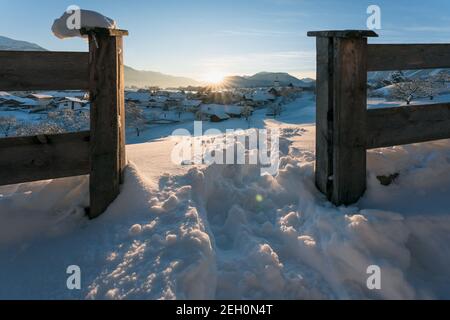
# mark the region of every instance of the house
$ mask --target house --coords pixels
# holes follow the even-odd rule
[[[182,103],[183,109],[187,112],[194,112],[198,110],[202,104],[202,100],[191,100],[185,99]]]
[[[228,115],[224,114],[214,114],[209,116],[211,122],[221,122],[229,119],[230,117]]]
[[[65,97],[65,98],[55,102],[56,106],[60,109],[80,110],[87,106],[90,102],[86,100],[82,100],[78,98],[72,97]]]
[[[133,102],[137,104],[144,104],[149,102],[152,96],[151,96],[150,92],[146,91],[142,92],[136,91],[129,91],[125,93],[125,100],[129,102]]]
[[[277,89],[273,87],[274,88],[272,88],[267,92],[269,93],[276,97],[278,97],[282,94]]]
[[[212,122],[218,122],[230,119],[232,117],[240,117],[242,112],[243,108],[239,106],[222,105],[216,104],[205,104],[200,107],[201,113],[208,116]]]
[[[268,91],[265,89],[258,89],[244,96],[244,101],[246,105],[249,105],[253,107],[262,107],[267,104],[275,101],[277,96],[273,94],[279,91],[273,87],[272,89]]]
[[[224,105],[223,107],[226,114],[233,118],[240,118],[242,115],[244,108],[243,106],[233,105]]]
[[[27,109],[33,108],[40,105],[37,101],[27,98],[18,97],[5,92],[0,92],[0,105],[5,107],[20,108],[29,108]]]
[[[168,97],[157,95],[152,95],[148,103],[148,107],[157,108],[164,108],[166,104],[167,98]]]

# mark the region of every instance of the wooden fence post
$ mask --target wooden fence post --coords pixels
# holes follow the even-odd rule
[[[330,201],[337,205],[345,205],[354,203],[362,196],[366,188],[366,131],[367,97],[367,37],[378,36],[372,31],[344,30],[346,31],[328,31],[308,32],[308,36],[317,37],[317,92],[316,115],[316,184],[319,190],[325,194]]]
[[[90,84],[91,116],[90,161],[91,165],[90,176],[90,207],[89,214],[90,218],[95,218],[102,214],[118,195],[120,190],[120,184],[123,180],[123,170],[126,164],[125,145],[125,123],[124,90],[123,47],[123,36],[127,35],[128,31],[94,28],[90,29],[82,29],[82,34],[89,34],[89,51],[90,57],[89,62]]]

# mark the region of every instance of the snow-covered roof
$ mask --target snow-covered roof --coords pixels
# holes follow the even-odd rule
[[[31,93],[33,94],[28,94],[27,97],[29,98],[42,100],[53,99],[53,96],[52,95],[42,94],[37,94]]]
[[[60,102],[67,101],[78,103],[85,104],[89,103],[89,101],[80,99],[75,97],[66,97]]]
[[[202,101],[200,100],[189,100],[187,99],[183,101],[183,105],[187,107],[197,107],[201,105],[202,103]]]
[[[151,96],[149,100],[151,102],[166,102],[168,98],[166,96],[162,96],[158,95],[159,96]]]
[[[201,106],[201,112],[206,114],[213,115],[221,116],[226,115],[224,116],[228,117],[228,114],[237,115],[241,114],[242,112],[243,107],[232,105],[209,104],[208,104],[205,104]]]
[[[20,104],[29,105],[36,105],[39,103],[33,99],[23,98],[9,94],[5,92],[1,92],[0,96],[0,100],[4,102],[9,101],[14,101]]]
[[[81,91],[48,91],[44,92],[40,92],[39,95],[46,95],[51,96],[55,98],[61,98],[72,97],[83,98],[87,96],[87,92]]]
[[[242,114],[243,108],[242,106],[232,105],[225,105],[224,107],[225,113],[234,115],[238,115]]]
[[[251,100],[260,102],[262,101],[266,101],[270,100],[275,99],[275,96],[267,91],[265,90],[256,90],[251,93],[251,94],[246,97]]]

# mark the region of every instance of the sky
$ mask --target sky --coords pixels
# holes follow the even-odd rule
[[[261,71],[278,72],[287,72],[299,77],[315,77],[315,39],[306,37],[306,31],[333,29],[367,29],[367,6],[374,4],[381,8],[381,30],[376,30],[380,37],[369,41],[373,43],[405,43],[450,42],[450,1],[440,0],[381,1],[349,0],[180,0],[69,0],[0,0],[0,35],[19,40],[34,42],[49,50],[64,51],[87,51],[87,43],[80,39],[60,40],[53,36],[50,30],[53,20],[61,16],[69,5],[77,5],[84,9],[94,10],[116,20],[120,28],[129,30],[130,34],[125,41],[125,63],[135,69],[157,71],[168,74],[189,77],[199,80],[206,80],[213,75],[250,75]]]

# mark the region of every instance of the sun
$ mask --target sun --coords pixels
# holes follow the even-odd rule
[[[215,71],[211,71],[207,73],[206,73],[203,78],[205,82],[216,85],[222,83],[225,77],[225,75],[223,72]]]

